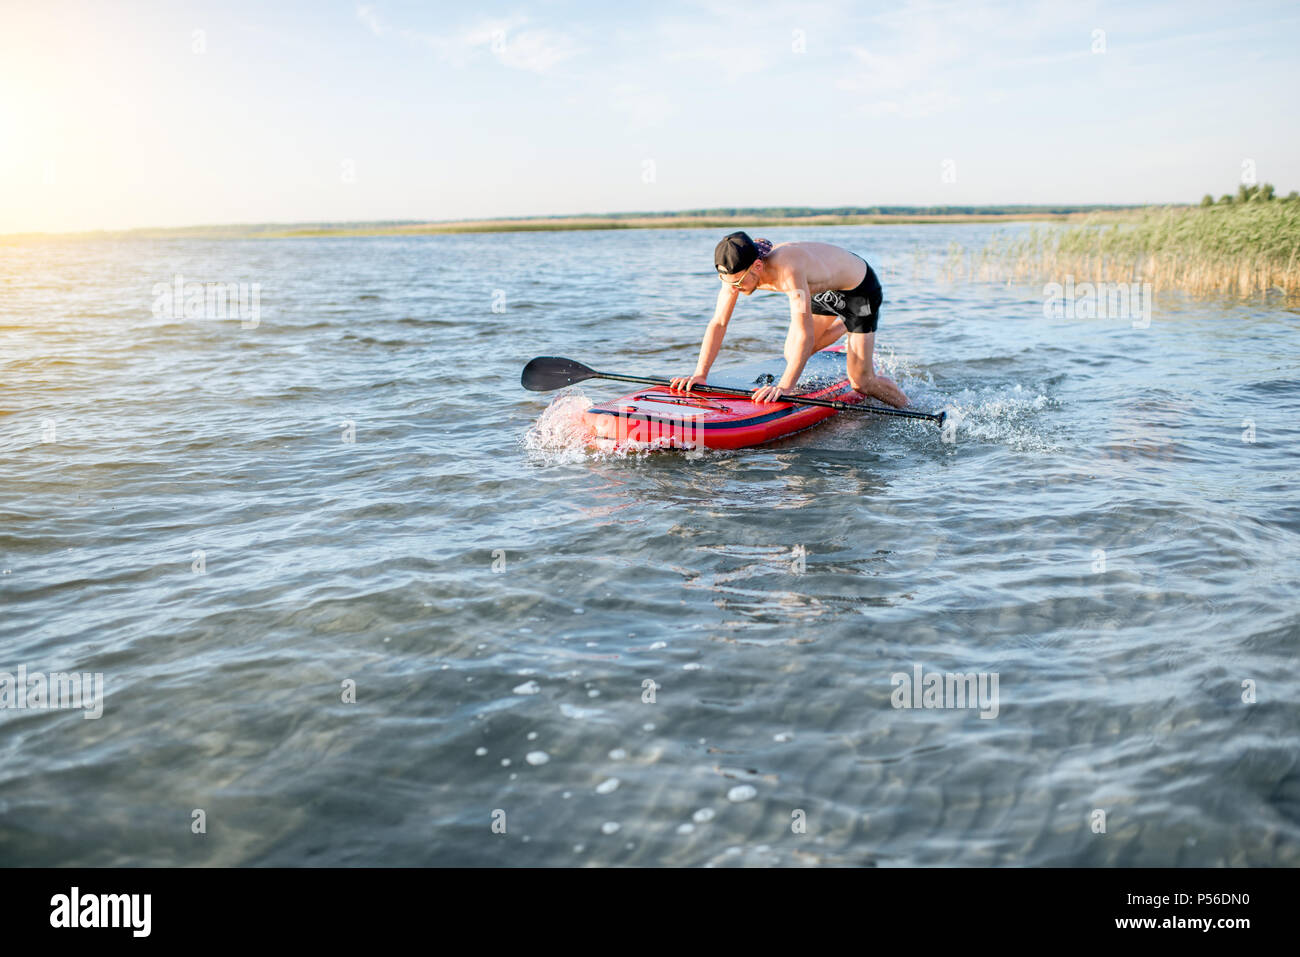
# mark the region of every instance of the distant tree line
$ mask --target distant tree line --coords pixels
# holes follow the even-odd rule
[[[883,206],[861,207],[727,207],[681,210],[670,212],[630,212],[597,214],[603,218],[688,217],[738,218],[795,218],[824,216],[939,215],[986,215],[1031,213],[1060,214],[1115,209],[1140,208],[1134,205],[1116,204],[1063,205],[1025,205],[970,206]]]

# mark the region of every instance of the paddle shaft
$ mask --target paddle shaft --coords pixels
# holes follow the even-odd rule
[[[825,407],[841,411],[854,411],[933,421],[942,425],[946,413],[933,414],[910,410],[874,407],[834,400],[829,400],[793,395],[784,395],[780,401],[798,404]],[[652,377],[642,377],[592,371],[591,377],[634,383],[664,386],[669,386],[672,380]],[[756,391],[715,386],[705,383],[697,390],[703,393],[716,393],[748,398]]]

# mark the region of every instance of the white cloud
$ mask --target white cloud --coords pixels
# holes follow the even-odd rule
[[[387,28],[382,24],[373,6],[366,4],[358,4],[356,8],[356,14],[359,20],[376,36],[381,36],[387,32]]]
[[[637,32],[625,32],[620,40],[655,57],[657,63],[701,65],[715,79],[732,83],[742,78],[769,69],[773,52],[788,50],[790,31],[784,28],[756,29],[752,21],[752,13],[747,9],[743,23],[738,26],[735,21],[712,23],[702,19],[685,20],[678,18],[662,19]]]
[[[502,46],[511,33],[528,22],[527,16],[515,15],[510,17],[481,20],[474,26],[463,32],[453,41],[467,47],[491,46],[495,43]]]
[[[458,67],[466,66],[472,58],[485,50],[506,67],[542,74],[549,72],[554,66],[582,52],[573,38],[561,32],[545,28],[522,29],[529,21],[527,17],[515,16],[483,20],[454,36],[432,35],[405,31],[405,35],[427,46],[441,59]]]
[[[578,51],[576,44],[569,36],[547,29],[538,29],[505,34],[503,48],[493,50],[505,66],[537,73],[546,73],[554,66],[574,56]]]
[[[942,75],[945,57],[934,50],[916,47],[903,52],[877,54],[861,48],[854,48],[851,52],[859,63],[858,68],[843,75],[836,84],[838,88],[862,97],[864,111],[870,115],[894,114],[912,117],[931,115],[954,107],[961,101],[949,88]]]
[[[863,98],[863,111],[870,115],[927,116],[953,109],[962,102],[955,89],[988,52],[979,41],[1000,30],[996,8],[962,5],[946,6],[919,0],[871,19],[867,32],[874,38],[872,45],[849,45],[848,52],[856,64],[841,74],[835,86]]]

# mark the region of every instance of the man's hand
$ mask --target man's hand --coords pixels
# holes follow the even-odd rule
[[[676,377],[671,380],[670,387],[673,391],[682,391],[689,392],[694,386],[706,384],[706,376],[697,374],[685,377]]]
[[[783,391],[780,387],[772,385],[773,386],[765,386],[756,390],[751,397],[753,401],[760,403],[773,403],[781,401],[783,395]]]

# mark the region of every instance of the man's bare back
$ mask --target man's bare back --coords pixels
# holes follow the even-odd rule
[[[753,400],[773,403],[794,389],[810,354],[831,345],[847,333],[846,362],[848,376],[855,390],[901,408],[908,404],[907,398],[892,380],[875,374],[873,358],[874,337],[882,294],[875,275],[863,258],[839,247],[821,242],[792,242],[773,245],[762,239],[755,241],[741,231],[725,237],[715,250],[715,265],[722,283],[713,317],[706,329],[695,374],[672,379],[672,388],[688,391],[704,382],[720,347],[739,295],[762,289],[784,292],[790,297],[791,321],[785,344],[786,370],[777,383],[755,390]]]
[[[788,287],[797,285],[792,280],[801,273],[813,295],[831,290],[849,290],[857,286],[865,276],[866,264],[860,257],[840,247],[820,242],[788,242],[774,245],[764,264],[772,267],[770,281],[759,284],[756,288],[788,291]]]

